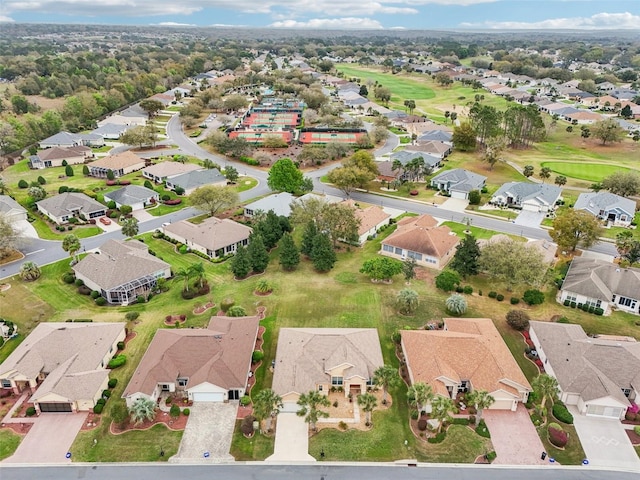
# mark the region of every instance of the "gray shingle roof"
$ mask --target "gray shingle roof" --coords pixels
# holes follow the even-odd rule
[[[600,211],[617,211],[624,212],[633,218],[636,208],[636,202],[630,199],[608,192],[598,192],[596,193],[581,193],[574,205],[574,210],[586,210],[596,216],[600,216]]]
[[[126,283],[160,271],[170,268],[169,264],[148,253],[148,247],[139,241],[126,241],[109,240],[100,247],[100,253],[90,253],[72,267],[74,271],[91,280],[105,290],[109,290]]]
[[[273,210],[276,215],[289,217],[291,210],[290,204],[296,199],[292,194],[285,192],[280,192],[282,193],[273,194],[246,205],[245,208],[254,211],[254,212],[259,211],[267,212]]]
[[[618,265],[595,259],[577,257],[573,259],[562,286],[562,290],[568,291],[604,301],[611,302],[613,294],[636,299],[640,299],[640,269],[634,268],[622,268]]]
[[[446,170],[432,178],[432,183],[449,183],[449,190],[452,190],[468,192],[472,190],[478,190],[482,188],[487,178],[481,175],[462,169]]]
[[[549,205],[553,205],[561,195],[563,189],[553,185],[524,182],[509,182],[504,184],[495,192],[493,197],[504,196],[513,196],[518,204],[526,201],[536,199],[540,204],[540,199]]]
[[[543,351],[547,357],[562,390],[566,392],[579,393],[584,401],[610,396],[626,405],[630,403],[620,389],[625,388],[640,388],[640,343],[633,341],[620,341],[588,337],[580,325],[563,324],[532,321],[531,327],[539,341]]]
[[[148,201],[151,197],[158,198],[158,193],[143,186],[133,185],[128,185],[104,195],[105,201],[114,201],[119,204],[124,205],[132,205],[141,202]]]
[[[59,217],[70,214],[74,211],[79,210],[86,214],[102,210],[106,210],[105,206],[82,193],[66,192],[42,200],[36,203],[52,215]]]
[[[0,195],[0,213],[8,214],[10,211],[16,210],[20,212],[26,212],[26,210],[19,204],[14,199],[7,195]]]
[[[188,172],[170,177],[168,180],[172,185],[180,187],[187,191],[193,189],[203,186],[224,182],[226,183],[226,178],[216,169],[207,169],[203,170],[197,170]]]

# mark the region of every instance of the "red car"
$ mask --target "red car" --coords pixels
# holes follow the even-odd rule
[[[98,220],[105,225],[109,225],[111,224],[111,220],[109,218],[105,217],[102,217]]]

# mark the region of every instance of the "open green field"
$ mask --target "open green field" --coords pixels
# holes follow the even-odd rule
[[[593,163],[563,162],[542,162],[540,166],[549,168],[555,173],[576,179],[596,182],[600,182],[606,177],[618,171],[624,171],[631,172],[633,169],[613,165]]]

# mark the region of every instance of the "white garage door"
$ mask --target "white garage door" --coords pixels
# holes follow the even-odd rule
[[[224,402],[224,394],[216,392],[193,392],[193,398],[194,402]]]
[[[588,405],[586,414],[589,416],[598,416],[610,418],[615,418],[619,419],[621,416],[623,411],[623,407],[613,407],[598,405]]]
[[[287,413],[297,413],[297,412],[301,407],[294,402],[283,402],[283,407],[280,411],[282,414],[282,412]]]
[[[467,194],[464,192],[456,191],[452,191],[451,194],[451,198],[462,199],[464,199],[463,200],[467,198]]]
[[[513,400],[505,399],[497,399],[490,407],[490,409],[495,410],[512,410],[514,405],[514,401]]]

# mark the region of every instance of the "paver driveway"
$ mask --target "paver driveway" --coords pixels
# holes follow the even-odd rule
[[[574,418],[574,425],[590,465],[600,467],[632,468],[640,471],[640,461],[630,441],[619,420],[585,416],[580,414],[575,407],[570,405],[569,409]]]
[[[66,455],[87,417],[87,412],[73,414],[55,413],[42,414],[34,421],[33,425],[18,447],[14,455],[3,461],[7,463],[70,463],[72,459],[67,459]]]
[[[515,412],[503,410],[483,410],[483,416],[491,435],[491,439],[498,458],[492,463],[498,464],[521,465],[538,465],[548,463],[540,458],[544,447],[531,420],[525,407],[521,403]]]
[[[303,418],[292,412],[282,412],[277,416],[276,436],[275,441],[274,454],[266,459],[267,462],[313,462],[316,460],[312,456],[308,454],[308,441],[309,425],[305,422]]]
[[[229,454],[233,434],[238,406],[237,402],[231,403],[204,402],[195,404],[191,407],[188,421],[183,435],[178,453],[169,460],[173,463],[192,463],[196,461],[203,461],[216,463],[233,462],[234,458]],[[204,457],[205,452],[209,453],[208,458]]]

